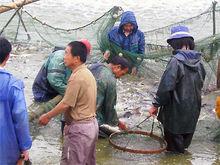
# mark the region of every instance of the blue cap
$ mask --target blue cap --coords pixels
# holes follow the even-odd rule
[[[193,39],[194,39],[190,33],[189,34],[189,30],[188,27],[180,25],[176,26],[171,28],[171,35],[167,40],[168,45],[172,39],[178,39],[182,38],[189,37]]]

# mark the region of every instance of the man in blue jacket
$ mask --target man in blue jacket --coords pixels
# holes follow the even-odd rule
[[[130,52],[140,54],[144,54],[145,50],[145,38],[144,33],[139,30],[138,27],[136,19],[134,13],[130,11],[127,11],[122,14],[120,25],[118,26],[113,27],[108,34],[109,40],[118,46],[119,46],[124,50],[126,50]],[[136,74],[138,65],[133,63],[132,74]]]
[[[23,92],[24,85],[22,81],[17,79],[11,74],[3,68],[5,66],[12,48],[11,45],[7,39],[0,37],[0,92],[0,121],[1,119],[0,126],[0,165],[15,165],[22,153],[25,160],[28,160],[29,158],[28,150],[31,148],[32,143],[31,138],[29,132],[28,117],[25,100],[24,95],[24,90]]]

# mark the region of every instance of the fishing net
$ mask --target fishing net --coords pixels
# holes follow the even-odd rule
[[[128,59],[133,63],[139,65],[139,72],[141,76],[154,79],[159,79],[171,55],[171,48],[167,45],[166,40],[169,36],[171,27],[177,25],[185,25],[189,27],[190,31],[194,37],[196,42],[196,50],[201,51],[206,69],[207,75],[204,90],[208,89],[211,86],[216,84],[217,61],[219,53],[220,41],[220,6],[212,7],[215,5],[211,5],[207,10],[200,14],[191,18],[164,27],[144,32],[146,43],[145,47],[146,49],[144,55],[133,53],[123,50],[118,46],[109,42],[107,34],[109,30],[112,27],[119,24],[120,17],[123,11],[122,7],[114,7],[96,19],[83,26],[73,28],[70,20],[59,20],[66,22],[65,27],[54,26],[48,23],[47,18],[35,17],[30,8],[26,7],[20,8],[3,13],[0,14],[0,34],[8,38],[16,44],[26,46],[26,48],[35,47],[43,48],[44,47],[64,46],[71,41],[83,38],[88,38],[91,42],[93,46],[92,57],[91,55],[89,61],[93,62],[103,61],[103,57],[102,55],[106,50],[110,50],[111,55],[120,55]],[[213,25],[213,20],[215,20],[215,25]]]
[[[112,146],[120,150],[133,153],[148,154],[160,153],[166,150],[166,144],[165,140],[158,136],[154,134],[148,132],[142,131],[128,131],[126,132],[114,133],[110,135],[109,141]]]
[[[52,26],[46,23],[44,19],[39,19],[32,15],[30,11],[22,9],[16,11],[10,11],[0,14],[0,29],[2,28],[0,34],[6,37],[16,44],[24,45],[28,46],[47,47],[47,46],[52,47],[56,46],[61,47],[65,47],[67,43],[68,43],[74,40],[78,40],[83,38],[87,38],[91,42],[93,47],[92,54],[93,54],[92,58],[96,61],[101,60],[102,56],[99,46],[99,42],[103,36],[102,34],[109,30],[115,23],[122,11],[121,7],[114,7],[102,15],[98,18],[92,21],[85,25],[78,27],[74,28],[69,25],[69,28],[63,27],[58,27]]]
[[[149,115],[148,117],[138,124],[132,127],[128,130],[126,131],[113,133],[109,138],[109,141],[111,145],[117,149],[124,151],[133,153],[148,154],[153,154],[160,153],[164,151],[165,151],[167,145],[166,141],[162,138],[163,134],[163,132],[162,128],[160,124],[156,127],[160,129],[161,130],[156,130],[154,126],[155,126],[155,119],[152,120],[152,124],[146,123],[150,117]],[[150,131],[146,131],[146,127],[145,130],[140,130],[143,128],[139,126],[142,124],[149,125],[147,126],[151,125],[151,129]]]
[[[204,87],[205,91],[216,84],[216,79],[217,65],[219,57],[220,37],[220,6],[215,7],[215,11],[212,5],[203,13],[188,19],[163,27],[144,32],[146,42],[144,55],[132,53],[121,49],[121,48],[114,44],[109,42],[107,34],[112,27],[119,24],[120,17],[124,10],[120,7],[114,7],[99,17],[80,27],[72,25],[72,19],[62,19],[55,22],[65,22],[65,26],[58,25],[53,23],[52,19],[60,19],[60,16],[56,18],[56,14],[69,14],[67,13],[54,13],[53,18],[40,15],[41,10],[48,10],[40,7],[37,14],[27,6],[6,12],[0,14],[0,35],[4,36],[14,43],[15,47],[19,50],[35,48],[52,48],[56,46],[64,47],[68,43],[74,40],[85,38],[89,39],[93,46],[92,55],[88,61],[91,62],[103,61],[103,52],[109,50],[111,55],[121,55],[139,66],[139,74],[148,79],[159,80],[172,53],[171,48],[167,45],[166,40],[170,35],[170,30],[172,26],[179,25],[185,25],[189,27],[190,31],[194,37],[196,42],[196,49],[202,53],[203,60],[207,74]],[[110,138],[110,143],[115,147],[121,150],[136,153],[159,153],[165,150],[166,146],[166,142],[160,136],[156,134],[160,129],[152,131],[141,131],[136,129],[125,132],[112,134]],[[146,127],[150,126],[150,123],[145,123]],[[214,21],[216,25],[212,25]],[[41,13],[48,13],[45,11]],[[32,114],[36,116],[39,114]],[[49,106],[53,105],[52,102]],[[2,5],[8,5],[6,3]]]

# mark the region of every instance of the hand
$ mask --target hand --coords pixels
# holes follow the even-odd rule
[[[138,68],[134,67],[132,69],[131,75],[135,76],[137,73],[137,69]]]
[[[64,133],[62,134],[66,135],[67,134],[69,130],[67,125],[65,125],[64,128]]]
[[[110,51],[108,50],[107,49],[103,55],[104,59],[107,61],[109,59],[110,55]]]
[[[44,126],[48,124],[50,120],[50,116],[49,118],[48,114],[45,114],[41,115],[39,119],[39,123],[40,125],[44,125]]]
[[[150,116],[157,115],[158,111],[158,108],[154,106],[152,106],[149,110],[148,112],[150,113]]]
[[[118,127],[122,130],[127,130],[128,129],[125,122],[119,120],[118,125]]]
[[[26,161],[29,160],[29,151],[27,149],[26,151],[22,151],[21,157]]]

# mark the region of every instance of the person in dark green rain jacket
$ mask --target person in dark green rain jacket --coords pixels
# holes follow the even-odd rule
[[[93,65],[89,66],[89,69],[93,74],[96,80],[97,84],[97,102],[96,109],[97,109],[96,113],[99,126],[100,129],[99,134],[100,137],[107,137],[113,132],[107,128],[102,126],[110,126],[117,127],[119,122],[118,119],[116,109],[115,110],[117,96],[116,87],[116,79],[121,77],[127,73],[130,68],[130,63],[124,58],[119,56],[115,56],[110,62],[109,64],[98,63]]]
[[[34,99],[34,103],[29,106],[29,121],[31,121],[37,118],[42,114],[51,110],[52,109],[61,101],[66,89],[68,80],[71,74],[72,73],[70,69],[65,66],[64,61],[65,50],[62,50],[66,48],[58,48],[58,51],[57,49],[52,52],[39,71],[34,81],[32,88]],[[91,50],[91,46],[90,42],[86,39],[79,40],[86,46],[87,50],[87,54],[89,55]],[[61,122],[62,122],[61,130],[64,131],[63,130],[65,123],[62,118]]]

